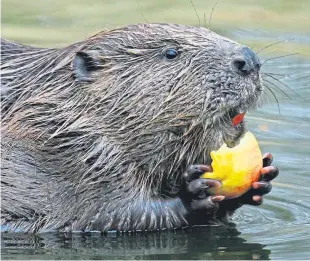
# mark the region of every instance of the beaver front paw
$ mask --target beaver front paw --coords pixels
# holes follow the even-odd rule
[[[214,187],[219,187],[223,184],[217,180],[209,179],[199,178],[202,174],[208,171],[212,171],[212,167],[207,165],[191,165],[183,176],[183,188],[180,192],[180,197],[184,205],[187,209],[189,213],[187,219],[190,224],[197,224],[206,223],[209,219],[205,216],[214,216],[217,211],[219,207],[218,202],[222,201],[225,197],[221,195],[212,196],[207,193],[207,189]]]
[[[253,183],[251,189],[241,196],[233,199],[223,200],[225,197],[221,195],[213,196],[208,194],[207,189],[214,187],[220,187],[222,183],[216,180],[199,178],[204,172],[213,172],[212,167],[208,165],[191,165],[183,176],[184,180],[184,186],[182,191],[180,197],[184,204],[189,210],[190,215],[189,218],[189,223],[200,224],[210,219],[206,218],[206,215],[210,217],[215,217],[219,220],[225,221],[229,215],[230,215],[238,208],[245,204],[257,206],[262,204],[264,195],[270,192],[272,188],[270,181],[277,177],[279,173],[278,167],[271,166],[273,159],[271,153],[266,153],[263,157],[263,167],[260,172],[261,175],[259,181]]]

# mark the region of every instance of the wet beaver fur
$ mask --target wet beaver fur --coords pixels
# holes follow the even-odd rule
[[[257,108],[264,90],[259,75],[260,64],[256,55],[248,48],[204,28],[169,24],[139,24],[100,33],[84,41],[59,49],[36,48],[1,39],[1,106],[2,120],[1,133],[2,203],[1,210],[2,224],[13,230],[39,232],[55,230],[68,231],[119,230],[123,231],[168,229],[204,223],[212,219],[221,220],[242,204],[238,201],[228,200],[218,206],[219,197],[209,197],[205,191],[206,186],[218,186],[213,182],[202,184],[197,177],[189,181],[182,178],[183,173],[198,175],[202,170],[191,164],[198,163],[210,164],[210,151],[218,148],[223,143],[235,143],[245,130],[244,122],[233,128],[231,121],[235,114]]]

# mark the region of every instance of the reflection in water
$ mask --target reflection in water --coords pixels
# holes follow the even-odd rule
[[[2,258],[27,259],[33,258],[40,259],[137,259],[224,259],[237,259],[246,260],[261,259],[265,260],[269,258],[270,251],[264,248],[263,244],[253,243],[249,243],[238,234],[240,234],[236,229],[218,226],[213,226],[209,227],[199,227],[182,231],[150,233],[146,234],[139,233],[132,235],[127,234],[123,235],[110,234],[106,235],[77,235],[68,236],[64,235],[48,234],[38,236],[21,234],[2,234]]]

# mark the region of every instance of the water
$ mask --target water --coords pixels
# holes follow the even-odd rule
[[[76,234],[71,235],[63,234],[52,234],[30,235],[19,233],[11,234],[2,232],[1,239],[1,259],[8,259],[207,259],[243,260],[290,259],[309,259],[310,255],[310,125],[310,61],[301,58],[289,57],[282,60],[272,60],[263,66],[263,71],[284,74],[277,77],[295,91],[289,89],[279,83],[275,82],[291,99],[279,91],[273,90],[279,100],[280,112],[270,92],[268,96],[269,103],[258,111],[247,116],[248,127],[257,137],[261,145],[262,151],[271,151],[274,156],[274,165],[280,167],[280,175],[273,183],[273,191],[265,197],[264,205],[257,207],[243,206],[234,217],[235,228],[220,226],[201,227],[170,232],[124,235],[109,234],[105,235],[97,234],[88,235]],[[245,32],[238,31],[235,35],[241,43],[242,38],[259,37],[258,35],[250,35]],[[302,35],[299,41],[310,43],[310,36]]]

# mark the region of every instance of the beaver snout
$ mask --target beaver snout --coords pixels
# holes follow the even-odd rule
[[[247,75],[254,72],[254,73],[258,73],[260,69],[261,65],[259,58],[257,56],[250,48],[246,47],[242,47],[239,54],[232,60],[232,66],[233,70],[242,75]]]

